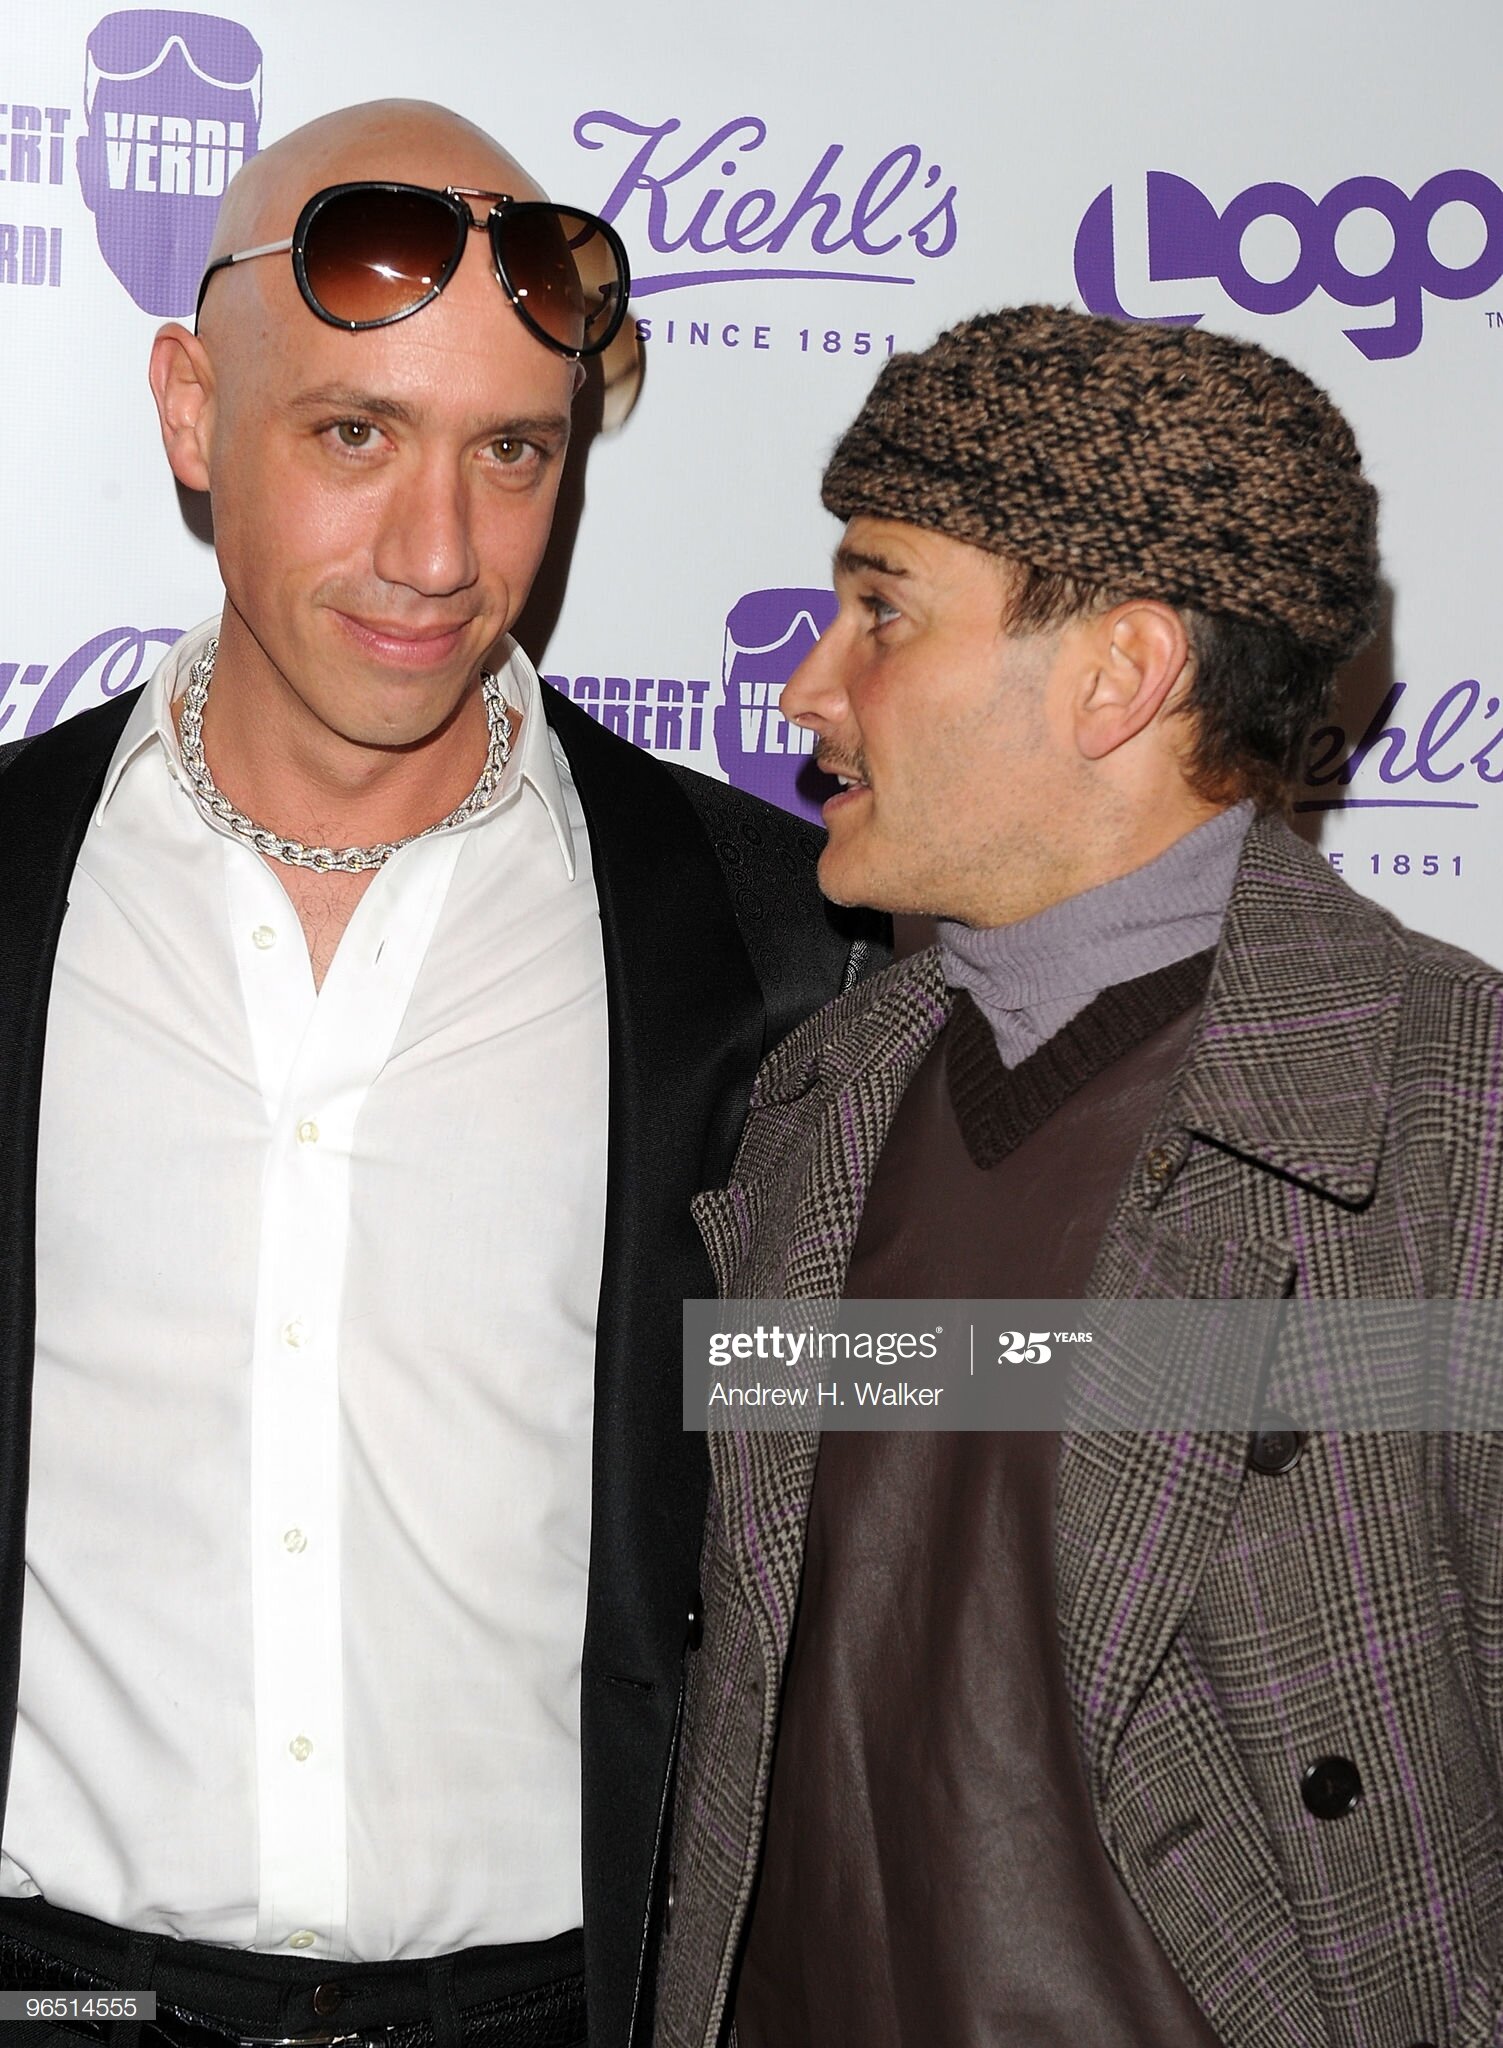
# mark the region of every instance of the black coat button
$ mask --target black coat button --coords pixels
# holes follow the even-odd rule
[[[337,2012],[344,2002],[344,1993],[338,1985],[331,1983],[321,1983],[313,1991],[311,2002],[313,2010],[319,2017],[328,2017]]]
[[[1282,1418],[1267,1416],[1263,1425],[1250,1439],[1248,1461],[1250,1467],[1261,1474],[1275,1476],[1289,1471],[1298,1461],[1304,1448],[1307,1437]]]
[[[1351,1760],[1340,1756],[1326,1756],[1308,1765],[1301,1777],[1301,1797],[1308,1811],[1319,1820],[1335,1820],[1350,1813],[1362,1796],[1363,1788],[1359,1770]]]
[[[689,1606],[687,1616],[685,1644],[687,1651],[697,1651],[703,1639],[704,1627],[703,1598],[697,1591]]]

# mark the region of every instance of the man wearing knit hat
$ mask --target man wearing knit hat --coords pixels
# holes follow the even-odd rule
[[[825,474],[824,503],[848,523],[835,560],[839,613],[782,698],[847,787],[826,806],[825,893],[940,919],[939,941],[802,1026],[764,1065],[731,1188],[696,1205],[724,1295],[747,1298],[1496,1299],[1503,1276],[1503,981],[1355,895],[1282,821],[1310,730],[1327,711],[1333,671],[1369,637],[1377,610],[1376,502],[1345,420],[1307,377],[1261,350],[1195,329],[1124,325],[1039,306],[975,319],[887,366]],[[1271,1418],[1257,1431],[713,1435],[704,1632],[686,1702],[657,2016],[664,2048],[713,2048],[733,2017],[739,2048],[998,2048],[1491,2043],[1502,2011],[1503,1449],[1488,1435],[1304,1434]]]

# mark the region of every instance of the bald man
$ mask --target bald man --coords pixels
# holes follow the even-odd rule
[[[15,2038],[162,2042],[625,2043],[644,2036],[658,1857],[686,1655],[697,1643],[703,1445],[679,1429],[678,1304],[712,1290],[687,1199],[726,1172],[761,1052],[859,970],[864,944],[830,922],[814,888],[814,834],[723,786],[636,753],[544,688],[510,635],[546,545],[583,367],[625,312],[625,271],[605,224],[551,204],[494,141],[443,110],[398,101],[332,114],[265,150],[228,193],[194,332],[169,324],[152,347],[151,380],[173,476],[211,501],[224,608],[171,651],[145,690],[0,752],[0,1096],[10,1115],[0,1160],[0,1720],[12,1758],[0,1856],[0,1983],[11,1989],[154,1991],[154,2022],[72,1999]]]

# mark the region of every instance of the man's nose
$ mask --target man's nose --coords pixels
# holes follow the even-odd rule
[[[789,723],[798,725],[824,736],[847,714],[848,706],[842,676],[842,666],[836,633],[834,628],[819,638],[785,685],[779,700],[782,715]]]
[[[442,597],[464,589],[474,582],[479,570],[472,537],[470,496],[461,470],[449,460],[435,453],[407,474],[389,498],[377,538],[373,567],[384,582],[406,586],[426,596]]]

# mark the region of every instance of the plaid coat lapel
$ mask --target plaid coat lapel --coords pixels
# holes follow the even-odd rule
[[[698,1197],[694,1209],[723,1297],[801,1300],[839,1298],[870,1180],[899,1100],[948,1015],[948,997],[933,949],[899,963],[800,1027],[765,1063],[753,1094],[751,1125],[729,1187]],[[710,1432],[709,1449],[715,1492],[743,1596],[750,1607],[774,1694],[792,1627],[818,1444],[817,1431]]]
[[[1182,1069],[1125,1185],[1098,1257],[1089,1292],[1099,1299],[1255,1299],[1339,1292],[1301,1260],[1279,1226],[1280,1204],[1271,1200],[1260,1217],[1245,1193],[1235,1216],[1228,1215],[1216,1166],[1230,1153],[1267,1172],[1353,1206],[1370,1196],[1376,1175],[1402,987],[1401,945],[1384,915],[1346,889],[1324,861],[1277,820],[1264,819],[1249,832],[1199,1030]],[[1062,1447],[1057,1503],[1056,1575],[1067,1672],[1093,1794],[1101,1802],[1122,1728],[1183,1619],[1245,1477],[1246,1441],[1234,1433],[1130,1434],[1106,1429],[1111,1353],[1103,1348],[1072,1394],[1072,1428]]]

